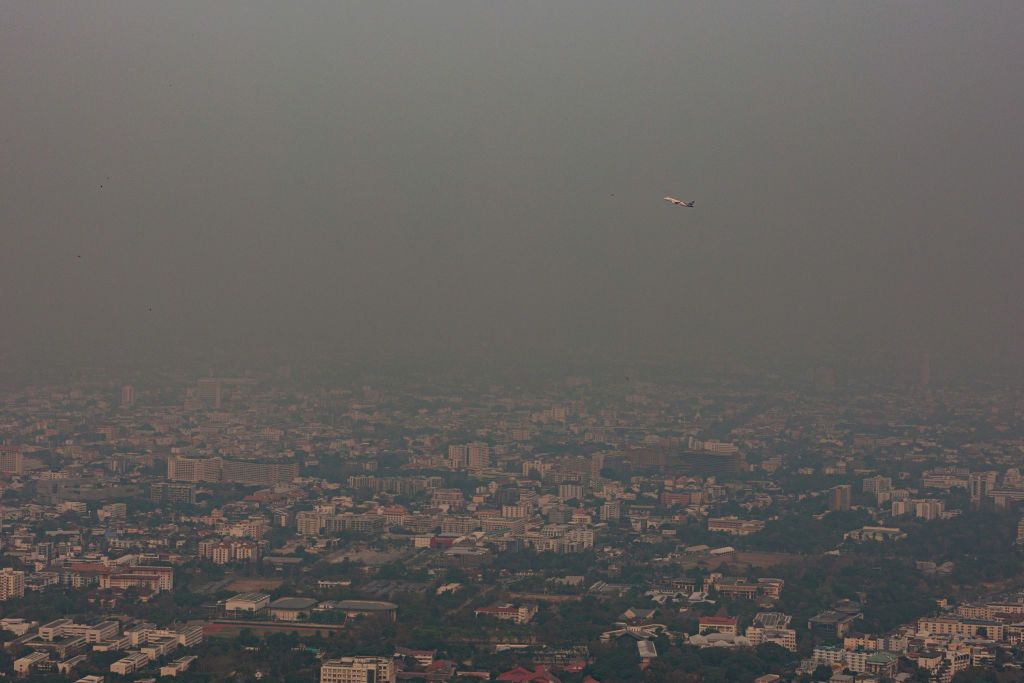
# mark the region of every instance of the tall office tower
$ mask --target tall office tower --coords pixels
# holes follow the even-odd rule
[[[831,490],[830,501],[830,511],[846,511],[850,509],[851,503],[852,487],[849,485],[840,485],[835,487]]]
[[[222,384],[221,380],[213,378],[205,378],[197,380],[195,395],[197,399],[203,402],[206,406],[218,409],[222,407]]]
[[[977,508],[988,507],[991,497],[991,491],[995,488],[997,476],[997,472],[974,472],[969,475],[969,482],[970,500],[973,507]]]
[[[0,601],[5,601],[14,598],[20,598],[24,596],[25,590],[25,572],[8,567],[0,571]]]
[[[590,477],[592,481],[599,480],[601,471],[604,467],[605,455],[602,453],[595,453],[591,456],[590,465]]]
[[[121,407],[130,408],[135,405],[136,395],[135,388],[131,385],[124,385],[121,390]]]

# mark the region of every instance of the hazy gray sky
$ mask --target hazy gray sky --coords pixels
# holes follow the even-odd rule
[[[6,0],[0,4],[0,306],[5,350],[135,353],[142,348],[189,349],[333,344],[344,350],[596,350],[623,356],[714,347],[814,356],[825,348],[931,348],[979,354],[1020,352],[1024,329],[1022,201],[1024,189],[1024,2],[959,2],[628,2],[612,0],[192,2]],[[660,200],[666,193],[697,201],[696,209],[676,209]]]

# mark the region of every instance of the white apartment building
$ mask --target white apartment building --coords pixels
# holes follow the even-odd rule
[[[8,567],[0,571],[0,601],[5,601],[14,598],[20,598],[24,596],[25,590],[25,572]]]

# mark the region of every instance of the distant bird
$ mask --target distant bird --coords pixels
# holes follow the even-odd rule
[[[689,202],[666,196],[664,200],[674,205],[689,208],[693,208],[695,203],[694,201],[689,201]]]

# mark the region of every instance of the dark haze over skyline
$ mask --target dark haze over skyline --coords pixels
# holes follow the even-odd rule
[[[1016,2],[556,2],[325,2],[7,2],[0,9],[0,226],[0,311],[7,326],[0,351],[37,360],[154,357],[257,350],[332,349],[352,357],[446,354],[564,356],[579,352],[624,359],[721,351],[739,356],[807,358],[858,352],[909,353],[923,348],[977,362],[1019,361],[1024,337],[1021,212],[1024,122],[1024,3]],[[660,200],[666,194],[696,200],[696,209],[678,209]]]

